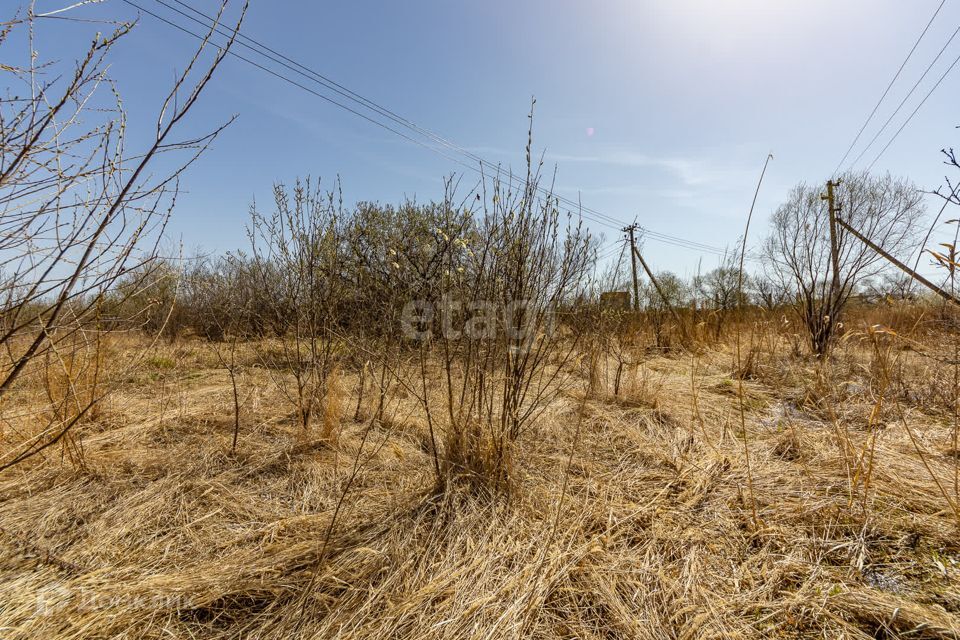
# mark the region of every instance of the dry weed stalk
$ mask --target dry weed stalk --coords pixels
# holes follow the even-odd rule
[[[756,505],[750,456],[748,435],[746,423],[743,383],[744,376],[740,375],[743,370],[743,364],[741,350],[741,339],[740,324],[738,321],[736,336],[736,360],[738,405],[743,443],[751,510],[754,528],[759,528],[760,524]],[[740,257],[739,262],[736,294],[737,308],[742,309],[744,277],[744,265],[746,254],[746,245],[755,205],[769,162],[772,158],[772,154],[765,159],[764,167],[760,175],[745,225],[744,233],[740,243]]]

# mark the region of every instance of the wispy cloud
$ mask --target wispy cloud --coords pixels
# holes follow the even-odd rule
[[[695,190],[683,188],[663,188],[633,183],[628,184],[614,184],[602,186],[578,188],[567,185],[557,185],[556,190],[561,193],[570,194],[579,194],[586,197],[595,196],[613,196],[618,197],[622,196],[631,197],[639,196],[659,198],[677,201],[691,201],[699,195]]]
[[[507,158],[517,157],[517,150],[490,146],[470,146],[464,148],[470,152],[482,156],[495,156]]]
[[[700,158],[666,157],[657,156],[625,150],[612,150],[606,153],[586,155],[564,154],[547,154],[547,160],[562,166],[566,163],[577,164],[599,164],[627,168],[650,168],[662,170],[671,173],[686,187],[695,187],[740,185],[745,179],[748,183],[753,173],[753,168],[730,165],[719,165],[714,161]]]

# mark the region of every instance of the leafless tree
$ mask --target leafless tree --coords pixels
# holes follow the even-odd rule
[[[775,278],[770,276],[766,273],[759,273],[751,276],[749,280],[750,288],[755,303],[767,311],[774,311],[792,302],[794,298],[792,290],[785,289],[779,281]]]
[[[906,274],[899,271],[889,271],[879,276],[865,281],[862,290],[864,294],[871,300],[913,300],[917,298],[912,278]]]
[[[237,267],[235,259],[230,255],[211,260],[194,260],[189,271],[184,277],[188,294],[189,321],[211,342],[219,364],[227,373],[230,380],[233,410],[233,429],[231,451],[235,454],[241,427],[241,410],[240,387],[243,369],[237,355],[241,340],[249,335],[247,298],[236,293],[244,291],[241,284],[244,272]]]
[[[828,204],[821,196],[823,188],[802,183],[794,188],[788,201],[780,206],[772,217],[770,234],[765,243],[765,255],[772,275],[782,288],[794,292],[797,300],[796,310],[808,331],[812,352],[821,357],[828,354],[841,312],[859,283],[890,267],[886,260],[859,240],[841,232],[837,238],[839,271],[835,288],[832,268]],[[919,221],[924,211],[921,192],[909,181],[888,175],[880,176],[851,172],[842,176],[837,192],[841,218],[890,254],[908,254],[915,249]]]
[[[740,306],[738,298],[741,294],[738,260],[740,253],[739,248],[724,255],[722,264],[705,274],[695,277],[692,288],[698,294],[704,305],[710,312],[710,317],[713,322],[714,336],[720,337],[726,318],[729,313]]]

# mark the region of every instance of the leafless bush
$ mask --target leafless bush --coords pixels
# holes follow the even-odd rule
[[[476,237],[472,212],[461,207],[451,207],[448,201],[423,204],[407,201],[396,207],[371,203],[359,203],[350,219],[347,237],[349,259],[347,271],[348,293],[342,327],[351,334],[354,347],[352,352],[360,373],[360,388],[355,415],[359,415],[366,383],[370,380],[377,391],[375,418],[383,419],[388,383],[400,376],[401,362],[409,353],[409,345],[404,347],[400,330],[403,311],[408,301],[417,300],[426,305],[438,304],[443,294],[444,278],[449,278],[450,265],[444,262],[445,255],[458,250],[463,258],[468,240]],[[421,365],[428,352],[419,347],[415,354]],[[450,178],[447,182],[447,193],[452,196],[455,186]],[[435,448],[435,438],[431,438],[431,447]],[[455,272],[464,266],[461,260]]]
[[[434,449],[438,481],[444,483],[458,477],[488,489],[509,489],[512,444],[521,437],[559,389],[566,375],[564,365],[575,351],[576,336],[559,337],[553,329],[553,314],[558,307],[574,299],[587,288],[593,254],[591,237],[574,218],[562,215],[553,196],[540,190],[541,166],[532,162],[531,140],[527,144],[527,172],[517,188],[509,176],[494,176],[485,187],[473,232],[464,211],[449,192],[444,208],[444,225],[437,227],[427,263],[439,270],[438,286],[424,291],[429,297],[419,303],[440,303],[434,315],[422,312],[411,319],[421,341],[421,369],[426,413],[433,433],[436,417],[428,389],[427,349],[441,360],[442,404],[445,420],[442,458],[436,445]]]
[[[292,190],[280,183],[274,187],[274,211],[266,216],[253,206],[248,233],[251,245],[253,274],[260,290],[269,296],[264,301],[270,324],[285,329],[278,332],[279,349],[261,348],[261,358],[276,375],[277,386],[296,407],[299,422],[305,430],[310,428],[319,408],[327,401],[331,390],[329,382],[340,357],[340,344],[338,327],[344,294],[343,210],[336,191],[322,192],[319,184],[308,180],[295,182]],[[293,376],[294,384],[292,390],[284,378],[287,371]],[[325,427],[322,437],[328,438],[333,434]]]
[[[105,313],[109,319],[109,328],[113,330],[142,332],[152,335],[162,335],[172,342],[188,322],[185,314],[189,304],[182,300],[184,279],[181,270],[174,262],[156,257],[132,269],[117,280],[105,296]]]
[[[612,292],[623,292],[627,289],[628,273],[621,261],[605,270],[594,282],[590,291],[586,292],[587,300],[572,306],[564,316],[566,324],[574,326],[574,335],[581,336],[581,348],[591,395],[609,395],[620,399],[626,379],[639,364],[642,338],[642,323],[637,313],[630,308],[629,297],[603,295]]]
[[[0,30],[0,46],[10,50],[1,68],[9,87],[0,101],[0,252],[2,256],[0,338],[4,359],[0,365],[0,400],[10,394],[19,378],[32,373],[32,364],[58,361],[69,373],[70,351],[87,348],[89,338],[102,328],[103,301],[116,284],[150,264],[175,199],[179,177],[227,125],[195,139],[177,140],[174,136],[225,56],[233,40],[205,57],[208,41],[204,40],[161,104],[152,139],[138,155],[126,152],[127,118],[107,69],[116,44],[130,33],[133,25],[121,25],[107,35],[98,34],[72,66],[39,60],[34,53],[40,20],[30,4],[24,17],[7,21]],[[87,400],[76,412],[51,419],[43,428],[2,454],[2,468],[9,467],[59,442],[95,405],[96,398],[70,392]],[[156,177],[151,169],[162,154],[186,154],[174,170]],[[13,33],[23,32],[25,45],[21,55],[14,53]]]

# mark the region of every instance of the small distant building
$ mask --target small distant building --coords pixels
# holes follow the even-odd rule
[[[629,292],[623,291],[611,291],[600,293],[600,304],[603,308],[627,311],[631,310],[631,297]]]

